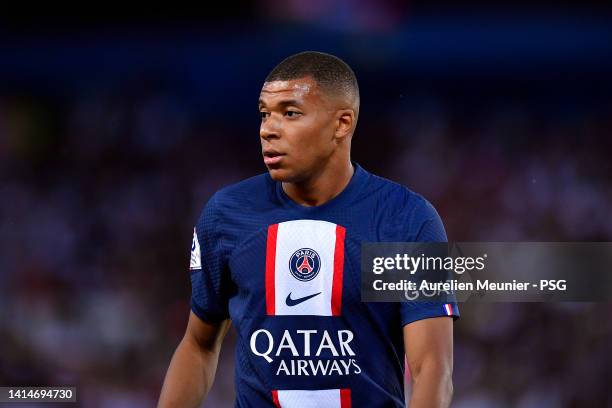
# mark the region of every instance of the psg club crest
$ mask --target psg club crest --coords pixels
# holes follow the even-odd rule
[[[310,281],[316,277],[320,270],[321,261],[318,253],[312,249],[308,248],[303,248],[294,252],[289,261],[289,269],[293,277],[301,281]]]

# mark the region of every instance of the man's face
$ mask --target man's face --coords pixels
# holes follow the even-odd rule
[[[311,77],[285,81],[273,81],[264,83],[260,94],[259,107],[261,116],[260,137],[265,163],[273,180],[285,182],[299,182],[308,178],[324,167],[336,148],[336,143],[334,138],[336,109],[330,98],[324,93]]]

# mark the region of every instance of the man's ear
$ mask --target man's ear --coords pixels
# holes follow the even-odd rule
[[[336,127],[334,137],[339,141],[345,138],[353,133],[355,127],[356,121],[356,117],[354,109],[342,109],[337,112],[336,117]]]

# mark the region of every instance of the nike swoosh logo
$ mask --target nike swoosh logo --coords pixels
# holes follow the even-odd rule
[[[291,298],[291,291],[286,298],[286,305],[290,307],[295,306],[316,296],[320,294],[322,292],[320,292],[300,298],[294,299]]]

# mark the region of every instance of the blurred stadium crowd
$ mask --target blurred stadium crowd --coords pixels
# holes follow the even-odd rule
[[[193,224],[208,197],[220,187],[264,171],[259,155],[257,97],[264,74],[283,56],[309,47],[337,53],[354,66],[362,87],[362,113],[354,142],[353,159],[370,171],[402,183],[427,197],[438,208],[452,241],[612,241],[612,215],[612,99],[602,94],[611,87],[590,71],[577,69],[551,79],[540,71],[486,77],[458,73],[451,66],[446,73],[409,70],[410,63],[365,58],[354,48],[325,48],[321,39],[316,42],[301,41],[299,50],[287,45],[256,62],[236,56],[228,63],[222,51],[207,47],[203,64],[215,65],[200,74],[219,84],[208,94],[206,84],[192,88],[176,79],[180,71],[156,70],[154,60],[142,58],[149,66],[118,75],[115,68],[78,78],[78,86],[64,88],[72,72],[58,63],[37,67],[27,54],[19,54],[29,71],[19,71],[0,93],[0,385],[77,385],[81,407],[153,407],[172,352],[183,334],[189,309],[188,257]],[[455,325],[455,407],[612,407],[609,388],[612,371],[610,304],[463,304],[462,317]],[[233,405],[233,332],[224,345],[215,386],[206,407]],[[62,52],[68,65],[76,60],[71,52],[84,46],[62,38],[47,41],[42,49]],[[109,46],[98,42],[88,55],[106,55]],[[166,48],[185,46],[183,40],[175,38]],[[131,43],[148,47],[144,37]],[[37,69],[56,71],[37,76]],[[82,62],[84,71],[94,63]]]

